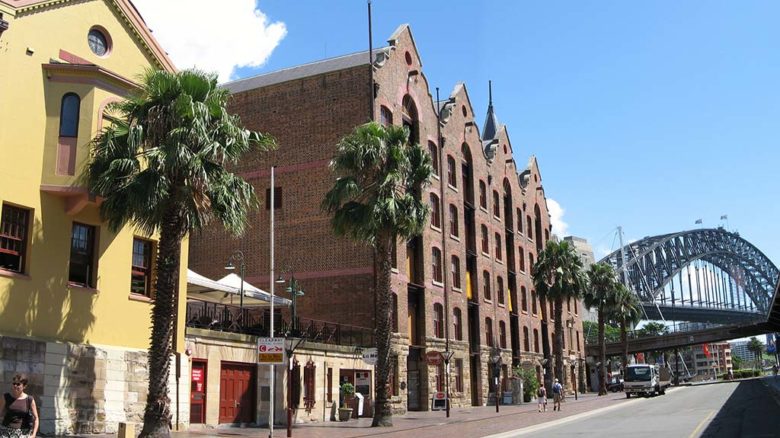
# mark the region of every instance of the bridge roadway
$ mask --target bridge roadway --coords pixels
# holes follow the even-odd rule
[[[628,353],[635,353],[656,350],[666,350],[693,345],[722,341],[772,332],[778,329],[772,324],[765,322],[739,326],[723,326],[709,329],[671,333],[664,335],[630,339],[628,343]],[[606,343],[606,356],[622,354],[622,343]],[[586,355],[593,357],[599,357],[599,345],[586,345]]]
[[[756,310],[743,310],[728,308],[724,308],[701,306],[678,306],[650,303],[643,303],[642,307],[648,319],[653,320],[662,320],[696,322],[727,324],[746,324],[764,318],[767,313],[761,313]]]

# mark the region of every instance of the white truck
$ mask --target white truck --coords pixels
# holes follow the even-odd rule
[[[661,395],[665,394],[665,389],[671,385],[671,373],[668,368],[650,364],[636,364],[627,366],[624,378],[624,391],[628,399],[633,394],[653,395],[657,394]]]

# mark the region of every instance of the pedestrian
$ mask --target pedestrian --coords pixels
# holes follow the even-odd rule
[[[733,370],[730,367],[728,370],[728,378],[729,380],[733,380],[734,378]]]
[[[554,398],[554,405],[553,409],[555,412],[556,408],[559,412],[561,409],[562,387],[557,378],[556,378],[552,387]]]
[[[12,387],[10,393],[5,393],[3,398],[0,402],[0,415],[2,415],[2,426],[0,426],[0,437],[24,437],[35,438],[39,427],[39,421],[37,407],[34,398],[25,393],[28,381],[27,376],[20,374],[16,374],[12,380]]]
[[[543,409],[546,412],[547,403],[546,392],[544,385],[540,386],[537,392],[538,410],[538,412],[542,412]]]
[[[772,368],[773,375],[776,376],[778,375],[778,366],[776,363]]]

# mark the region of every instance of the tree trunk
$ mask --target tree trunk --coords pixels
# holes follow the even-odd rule
[[[157,275],[152,315],[152,332],[148,358],[149,381],[143,428],[140,434],[140,438],[153,437],[170,437],[171,421],[170,399],[168,395],[168,385],[170,370],[170,359],[173,353],[174,322],[177,315],[177,289],[179,277],[179,265],[182,239],[186,233],[182,229],[181,220],[175,212],[169,211],[165,215],[161,229],[159,247],[157,258]]]
[[[552,359],[550,353],[550,344],[549,339],[547,302],[545,294],[539,294],[542,320],[541,326],[542,340],[542,347],[543,357],[546,361],[544,364],[544,371],[543,383],[548,394],[552,394]]]
[[[376,284],[375,298],[376,302],[376,329],[375,333],[378,356],[376,367],[375,395],[376,403],[372,427],[392,427],[392,412],[388,388],[388,379],[391,365],[390,356],[391,332],[391,301],[390,297],[391,281],[391,253],[393,240],[393,236],[379,236],[376,249],[378,269],[378,278]]]
[[[564,372],[563,351],[565,348],[562,317],[563,299],[562,297],[556,297],[554,304],[554,308],[555,318],[554,322],[555,330],[554,348],[555,364],[555,376],[563,386],[564,378]]]
[[[625,379],[625,371],[628,365],[628,348],[627,329],[625,317],[622,317],[620,323],[621,334],[622,354],[622,368]]]
[[[604,309],[600,307],[598,311],[598,327],[599,353],[601,365],[601,371],[599,374],[600,379],[599,384],[599,395],[606,395],[607,393],[606,385],[607,373],[606,352],[605,329],[605,320]]]

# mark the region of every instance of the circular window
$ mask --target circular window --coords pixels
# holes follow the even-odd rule
[[[412,58],[411,54],[407,51],[406,53],[405,51],[405,60],[407,64],[408,65],[412,66]]]
[[[110,40],[106,33],[102,30],[97,28],[92,28],[88,34],[88,42],[89,46],[93,53],[99,56],[105,56],[109,53],[110,49]]]

